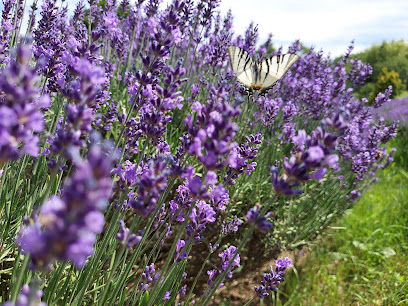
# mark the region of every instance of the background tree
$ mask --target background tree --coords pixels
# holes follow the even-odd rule
[[[382,83],[386,79],[395,81],[396,79],[394,74],[390,75],[387,78],[382,71],[385,66],[390,74],[393,70],[397,74],[402,84],[399,91],[396,95],[400,94],[408,85],[408,44],[403,40],[399,40],[397,41],[392,41],[388,42],[384,41],[381,45],[375,45],[360,53],[355,54],[352,58],[357,58],[372,66],[373,72],[371,76],[364,85],[355,91],[357,97],[368,97],[371,95],[375,95],[378,87],[377,82]],[[380,85],[386,88],[391,84],[395,90],[399,90],[394,86],[398,84],[395,84],[390,83],[386,85]],[[380,75],[382,75],[380,80]]]
[[[387,67],[383,67],[373,88],[369,97],[369,102],[372,103],[379,92],[383,92],[391,85],[393,90],[390,98],[394,98],[400,94],[407,87],[403,83],[399,75],[399,73],[393,70],[389,71]]]

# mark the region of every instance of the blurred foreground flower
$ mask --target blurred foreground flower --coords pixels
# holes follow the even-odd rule
[[[66,181],[61,197],[53,195],[40,207],[38,215],[34,215],[31,222],[21,228],[18,243],[24,253],[29,253],[31,257],[31,269],[45,269],[51,266],[55,260],[71,260],[79,269],[85,265],[87,257],[93,254],[93,246],[96,241],[96,235],[102,232],[105,221],[103,213],[111,193],[111,184],[110,172],[112,168],[110,159],[96,146],[90,149],[87,161],[78,161],[75,172]]]
[[[5,306],[45,306],[48,304],[45,302],[41,302],[41,298],[43,295],[43,291],[38,288],[39,286],[39,282],[38,280],[34,280],[31,287],[25,283],[22,287],[21,292],[17,297],[16,302],[7,302],[2,305]]]
[[[28,66],[31,53],[27,46],[19,45],[16,54],[16,59],[12,59],[7,67],[0,71],[0,164],[11,160],[15,160],[26,153],[37,158],[39,151],[39,138],[36,134],[43,131],[45,123],[40,108],[49,107],[50,101],[49,96],[44,96],[40,97],[38,88],[36,86],[38,78],[34,70]]]

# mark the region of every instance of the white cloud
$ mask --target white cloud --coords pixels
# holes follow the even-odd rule
[[[264,41],[269,33],[273,34],[273,41],[277,47],[282,44],[285,48],[296,39],[300,39],[305,44],[329,52],[334,56],[343,54],[352,40],[355,39],[355,52],[361,51],[373,44],[378,44],[385,40],[395,40],[404,39],[408,42],[408,0],[307,0],[294,0],[288,1],[266,0],[222,0],[220,8],[224,15],[231,7],[234,18],[234,29],[237,34],[244,34],[247,27],[252,20],[259,26],[260,39]],[[33,0],[26,0],[25,15],[22,28],[26,28],[28,11]],[[71,12],[75,7],[77,0],[66,0]],[[38,0],[38,5],[42,5],[42,0]],[[168,3],[171,0],[163,0]]]
[[[231,7],[234,18],[234,25],[237,33],[243,34],[251,20],[259,25],[260,37],[265,39],[270,31],[274,36],[274,42],[283,44],[285,46],[297,39],[308,45],[313,45],[332,53],[335,57],[345,52],[351,40],[355,39],[355,50],[359,51],[373,44],[380,43],[384,40],[401,39],[408,39],[408,19],[405,15],[408,11],[408,1],[400,0],[381,1],[377,0],[345,0],[341,1],[329,0],[312,0],[306,1],[300,0],[284,1],[253,0],[249,1],[239,0],[223,0],[221,4],[221,9],[224,13]]]

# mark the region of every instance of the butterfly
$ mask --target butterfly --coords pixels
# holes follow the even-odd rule
[[[279,80],[284,76],[289,69],[299,58],[299,56],[290,53],[281,55],[276,55],[270,58],[262,60],[261,62],[257,62],[253,61],[249,53],[239,47],[233,46],[229,46],[228,48],[231,66],[239,82],[244,86],[249,95],[256,91],[260,95],[265,95],[276,83]]]

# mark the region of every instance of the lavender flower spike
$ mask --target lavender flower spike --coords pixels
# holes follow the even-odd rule
[[[30,50],[25,45],[20,45],[17,50],[17,58],[12,60],[7,67],[0,72],[0,92],[2,92],[0,99],[0,165],[9,160],[15,160],[24,154],[28,154],[37,158],[39,151],[38,143],[40,138],[35,134],[42,132],[45,126],[43,115],[39,109],[49,106],[50,100],[48,96],[40,97],[38,88],[35,86],[38,78],[34,69],[30,68],[28,64],[31,54]]]
[[[102,232],[105,221],[102,211],[106,208],[108,200],[111,194],[111,180],[110,176],[111,166],[110,159],[96,146],[90,148],[87,162],[81,160],[77,161],[76,171],[66,180],[61,197],[54,195],[40,207],[38,216],[34,214],[32,223],[22,227],[17,242],[24,253],[29,253],[31,258],[31,268],[44,270],[50,267],[55,260],[71,260],[79,269],[85,265],[87,257],[93,254],[93,246],[96,240],[96,235]]]
[[[283,275],[285,274],[287,268],[293,267],[292,259],[285,257],[286,258],[281,258],[275,261],[275,271],[271,265],[270,268],[270,272],[265,274],[260,286],[254,288],[256,292],[261,299],[269,295],[269,293],[273,291],[277,291],[279,284],[285,279]]]
[[[268,232],[269,230],[273,228],[273,223],[268,221],[266,219],[272,215],[272,213],[268,213],[264,216],[260,217],[259,215],[260,211],[260,205],[256,205],[248,211],[247,216],[246,214],[246,219],[249,224],[256,224],[257,229],[264,233]]]

